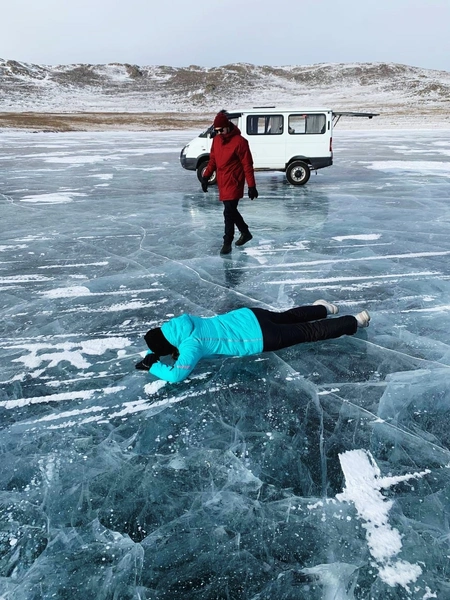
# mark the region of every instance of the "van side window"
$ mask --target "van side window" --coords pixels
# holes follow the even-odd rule
[[[288,128],[289,134],[324,134],[326,131],[326,115],[322,114],[290,114],[288,120]]]
[[[247,118],[247,122],[246,126],[248,135],[281,135],[283,132],[283,115],[249,115]]]

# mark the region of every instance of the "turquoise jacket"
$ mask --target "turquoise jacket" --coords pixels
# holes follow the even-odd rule
[[[242,356],[260,353],[263,349],[263,338],[261,328],[255,315],[249,308],[241,308],[222,315],[209,318],[203,318],[187,314],[174,318],[162,325],[161,329],[167,340],[179,350],[179,357],[173,366],[168,366],[158,361],[148,370],[152,375],[172,383],[179,382],[188,377],[200,359],[217,355]]]

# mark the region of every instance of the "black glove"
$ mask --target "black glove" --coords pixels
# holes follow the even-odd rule
[[[257,187],[249,187],[248,190],[248,197],[252,200],[258,198],[258,192],[256,188]]]
[[[139,362],[135,365],[135,368],[139,370],[149,371],[149,370],[153,364],[159,360],[157,356],[154,354],[147,354],[143,360]]]
[[[208,190],[208,182],[209,184],[208,178],[204,177],[202,177],[201,180],[201,186],[204,193],[205,191],[205,194]]]

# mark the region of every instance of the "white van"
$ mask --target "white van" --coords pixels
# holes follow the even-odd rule
[[[337,113],[325,108],[289,109],[272,106],[225,112],[229,120],[239,128],[243,136],[248,140],[253,158],[255,171],[281,171],[286,173],[287,180],[293,185],[303,185],[309,180],[311,171],[333,165],[332,137],[333,129],[333,120],[338,120],[342,116],[362,116],[371,118],[376,113]],[[212,124],[208,129],[190,142],[181,150],[180,160],[182,167],[188,170],[196,170],[199,181],[208,163],[214,130]],[[216,183],[215,172],[210,179],[210,184]]]

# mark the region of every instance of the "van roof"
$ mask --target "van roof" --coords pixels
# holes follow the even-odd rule
[[[375,116],[379,116],[380,113],[346,111],[334,111],[333,109],[322,107],[303,107],[301,108],[277,106],[272,105],[270,106],[257,106],[249,108],[230,110],[226,111],[228,115],[255,114],[260,114],[264,111],[265,114],[292,113],[296,114],[317,113],[327,113],[331,115],[334,121],[334,125],[337,125],[341,117],[359,117],[372,119]]]
[[[294,107],[276,106],[270,105],[272,106],[256,106],[249,108],[231,109],[225,111],[229,114],[238,113],[254,113],[261,112],[261,110],[275,112],[289,112],[294,113],[317,112],[333,112],[331,108],[317,107]]]

